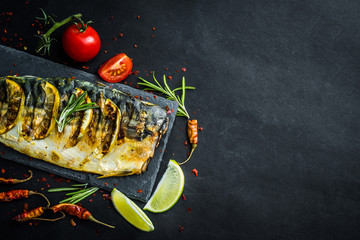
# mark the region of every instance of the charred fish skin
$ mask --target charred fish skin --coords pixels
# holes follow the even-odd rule
[[[165,108],[139,100],[129,94],[113,88],[70,78],[41,78],[33,76],[9,76],[0,78],[0,131],[2,125],[9,125],[0,136],[0,142],[16,150],[32,157],[41,159],[70,169],[98,174],[102,177],[108,177],[138,174],[146,170],[148,164],[151,160],[162,136],[167,130],[169,122]],[[77,113],[72,121],[66,125],[63,131],[59,132],[55,124],[55,119],[67,105],[71,95],[78,96],[85,91],[87,92],[86,103],[94,102],[98,107]],[[9,102],[9,94],[15,97]]]

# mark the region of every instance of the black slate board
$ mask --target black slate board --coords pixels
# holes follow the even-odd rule
[[[74,180],[86,183],[110,191],[115,187],[129,197],[144,202],[148,200],[151,194],[162,159],[165,148],[175,120],[178,104],[161,97],[154,98],[152,94],[128,86],[123,84],[106,84],[122,91],[129,93],[134,96],[150,97],[148,101],[163,107],[167,106],[175,111],[169,115],[169,126],[167,132],[162,138],[153,158],[149,164],[147,169],[143,174],[123,177],[116,177],[101,179],[97,179],[98,175],[80,172],[68,169],[37,159],[29,160],[29,157],[5,146],[0,143],[0,152],[4,153],[1,157],[23,164]],[[78,79],[96,83],[101,80],[98,76],[75,69],[41,58],[10,48],[0,45],[0,56],[7,56],[0,58],[0,76],[16,74],[23,75],[32,75],[42,77],[74,77]],[[10,73],[10,69],[14,69],[13,63],[16,63],[16,72]],[[138,188],[143,192],[137,193]],[[101,83],[105,83],[103,80]]]

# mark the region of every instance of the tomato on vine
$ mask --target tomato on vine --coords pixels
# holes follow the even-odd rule
[[[62,39],[62,45],[66,54],[71,58],[77,61],[82,62],[87,62],[93,59],[99,53],[101,44],[99,35],[92,27],[82,23],[73,24],[68,27],[63,34]]]

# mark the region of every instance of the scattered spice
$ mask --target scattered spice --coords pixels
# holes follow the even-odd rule
[[[135,44],[134,47],[137,48],[137,44]]]
[[[5,173],[5,169],[3,167],[1,170],[2,175],[3,174]]]
[[[187,210],[190,214],[192,210],[193,209],[189,208]]]
[[[77,226],[76,225],[75,221],[72,219],[71,218],[70,222],[73,227]]]
[[[138,193],[142,193],[142,189],[138,189],[137,192]]]
[[[198,171],[195,167],[192,171],[195,176],[198,176]]]
[[[89,69],[89,66],[82,66],[83,69]]]
[[[155,27],[153,27],[152,30],[155,31]]]
[[[112,40],[115,41],[117,40],[116,37],[113,37]]]
[[[168,79],[171,80],[172,80],[172,76],[168,76]]]
[[[186,201],[184,200],[186,200],[186,197],[183,193],[182,196],[182,200]]]
[[[47,181],[45,177],[43,177],[36,180],[39,182],[46,182]]]
[[[140,16],[138,14],[137,19],[140,19]]]
[[[186,72],[186,68],[184,67],[180,69],[184,72]]]
[[[118,35],[119,37],[123,37],[125,35],[123,33],[119,33]]]
[[[178,225],[178,229],[179,227],[178,231],[181,232],[184,230],[184,226],[182,225]]]
[[[198,129],[199,131],[203,131],[203,127],[199,127]]]

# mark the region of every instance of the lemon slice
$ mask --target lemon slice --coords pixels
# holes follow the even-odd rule
[[[143,211],[131,200],[122,193],[115,188],[114,188],[111,193],[111,199],[113,203],[116,210],[131,224],[141,230],[149,232],[154,230],[154,227],[151,221]]]
[[[159,213],[164,212],[168,210],[173,207],[180,197],[183,191],[184,185],[184,176],[183,172],[181,168],[175,160],[170,160],[166,170],[159,183],[154,193],[147,203],[143,209],[155,213]]]

